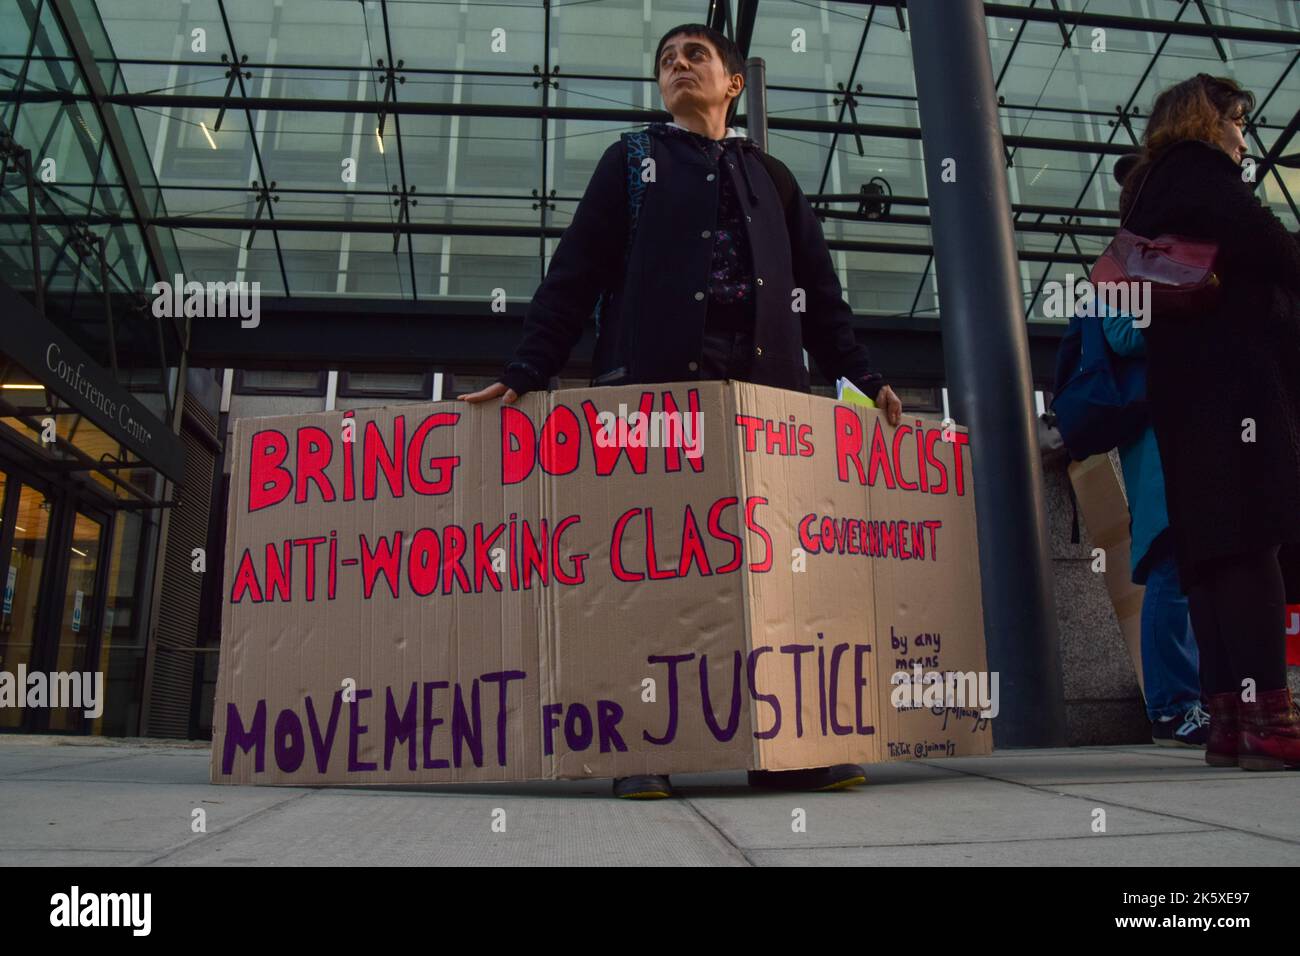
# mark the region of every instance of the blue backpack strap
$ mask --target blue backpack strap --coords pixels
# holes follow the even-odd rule
[[[625,183],[628,202],[628,230],[624,253],[625,270],[629,258],[647,185],[642,176],[642,161],[650,156],[652,139],[646,129],[621,134],[626,161]],[[604,304],[612,293],[605,289],[598,300],[594,314],[598,335],[600,330],[600,322]]]

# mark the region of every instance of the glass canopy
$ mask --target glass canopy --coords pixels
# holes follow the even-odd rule
[[[770,151],[788,165],[820,212],[854,311],[867,316],[935,315],[937,304],[906,9],[895,3],[738,0],[426,0],[6,0],[0,7],[0,80],[3,126],[37,155],[60,158],[50,218],[86,219],[109,242],[113,288],[142,292],[173,253],[189,279],[260,281],[263,295],[420,299],[481,298],[499,286],[513,299],[530,297],[603,149],[620,133],[662,116],[650,61],[662,32],[682,22],[712,22],[767,64]],[[1156,92],[1199,71],[1231,76],[1254,91],[1259,101],[1247,137],[1256,159],[1273,159],[1257,186],[1261,198],[1294,230],[1300,189],[1295,128],[1300,105],[1300,5],[1286,0],[1060,0],[986,4],[989,51],[999,93],[1027,314],[1038,321],[1041,283],[1091,262],[1115,227],[1114,159],[1137,141]],[[0,231],[6,280],[23,287],[26,198],[6,177]],[[139,133],[126,157],[104,149],[97,106]],[[83,32],[104,93],[87,88],[77,50],[61,36],[60,26]],[[857,194],[872,182],[893,196],[885,215],[861,215]],[[61,260],[54,288],[96,281]],[[55,224],[42,234],[47,262],[55,261],[63,230]],[[133,189],[124,184],[117,163],[131,163]],[[146,248],[146,223],[161,249]]]

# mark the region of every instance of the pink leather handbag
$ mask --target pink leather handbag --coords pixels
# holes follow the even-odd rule
[[[1223,290],[1216,266],[1220,248],[1215,242],[1168,234],[1147,238],[1124,228],[1122,222],[1117,234],[1094,264],[1089,277],[1091,282],[1149,282],[1151,291],[1151,314],[1180,317],[1213,310]],[[1156,161],[1146,172],[1130,206],[1128,220],[1136,207],[1146,181],[1160,160]]]

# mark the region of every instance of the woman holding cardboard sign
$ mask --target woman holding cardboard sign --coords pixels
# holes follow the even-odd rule
[[[1148,395],[1166,481],[1167,504],[1181,580],[1187,592],[1200,655],[1201,678],[1211,717],[1206,759],[1212,765],[1258,770],[1300,766],[1300,717],[1286,684],[1284,586],[1280,557],[1300,547],[1300,245],[1252,191],[1256,172],[1243,135],[1255,98],[1231,80],[1200,74],[1161,93],[1150,115],[1140,160],[1125,180],[1120,205],[1126,228],[1153,261],[1192,242],[1217,244],[1211,279],[1189,308],[1159,307],[1160,286],[1171,287],[1173,274],[1149,277],[1158,289],[1145,334],[1148,362]]]
[[[882,409],[892,426],[901,423],[901,401],[870,364],[866,349],[857,341],[821,226],[787,168],[727,125],[744,85],[744,61],[734,42],[703,24],[685,24],[669,30],[658,43],[654,69],[664,103],[675,119],[624,136],[604,153],[531,303],[521,343],[497,383],[461,398],[473,402],[503,399],[508,405],[528,391],[542,389],[563,366],[595,307],[598,322],[592,385],[731,379],[808,392],[805,349],[829,382],[844,377]],[[751,772],[750,784],[802,790],[840,789],[865,781],[861,767],[845,765],[811,770]],[[667,797],[671,792],[667,776],[649,775],[615,780],[615,795],[636,798]]]

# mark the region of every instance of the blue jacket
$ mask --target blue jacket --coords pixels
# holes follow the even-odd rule
[[[1136,439],[1118,448],[1129,507],[1131,543],[1130,550],[1132,580],[1137,584],[1145,584],[1146,568],[1139,569],[1153,542],[1169,525],[1166,506],[1164,477],[1154,429],[1149,425]],[[1145,356],[1145,344],[1142,332],[1134,327],[1132,317],[1125,313],[1101,317],[1107,342],[1116,354],[1123,357]]]
[[[809,203],[783,164],[771,163],[774,174],[788,177],[786,207],[757,145],[744,136],[727,138],[721,160],[715,164],[682,137],[667,135],[662,124],[650,124],[651,150],[656,176],[648,183],[625,270],[624,255],[629,227],[627,188],[628,165],[621,139],[606,149],[529,305],[521,340],[500,381],[519,393],[541,388],[562,368],[592,315],[602,289],[613,290],[603,309],[593,360],[592,385],[614,385],[699,380],[708,289],[718,212],[720,177],[730,177],[744,215],[755,283],[754,354],[749,381],[808,392],[810,379],[802,357],[805,348],[828,382],[845,376],[873,398],[885,380],[870,369],[867,350],[859,341],[820,224]],[[803,290],[804,311],[795,310],[796,289]]]

